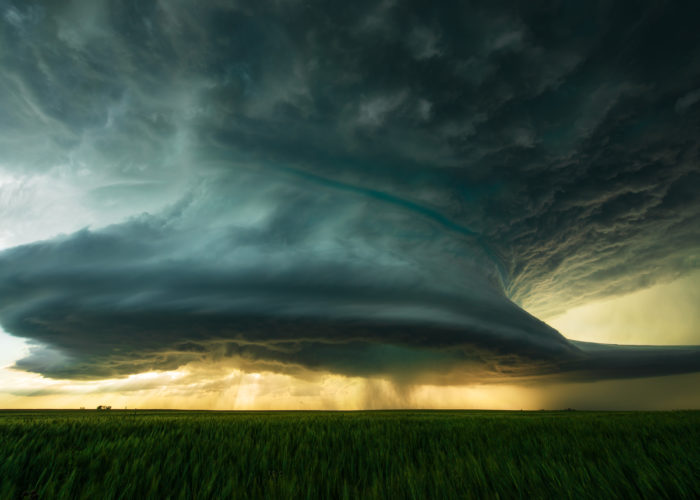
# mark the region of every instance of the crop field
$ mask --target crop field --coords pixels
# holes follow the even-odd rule
[[[681,411],[656,413],[417,411],[341,412],[259,412],[85,411],[0,411],[0,499],[43,498],[74,499],[85,498],[354,498],[698,498],[700,494],[700,412]]]

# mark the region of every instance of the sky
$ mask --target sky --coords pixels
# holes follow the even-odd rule
[[[498,408],[665,409],[700,408],[700,99],[700,43],[696,27],[700,7],[693,2],[510,2],[138,1],[77,0],[32,2],[0,0],[0,408],[120,407],[246,409]]]

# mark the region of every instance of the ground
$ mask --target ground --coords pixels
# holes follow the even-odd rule
[[[86,410],[78,411],[0,411],[0,498],[419,498],[698,498],[700,494],[700,412],[576,412],[402,411],[351,412],[239,412]]]

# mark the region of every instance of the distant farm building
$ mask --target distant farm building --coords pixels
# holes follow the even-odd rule
[[[97,410],[111,410],[111,406],[102,405],[98,405],[100,406],[97,406]]]

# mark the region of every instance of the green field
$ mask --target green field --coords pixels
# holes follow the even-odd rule
[[[303,498],[696,498],[700,497],[700,412],[629,413],[553,412],[387,411],[377,412],[206,412],[116,411],[0,411],[0,498]]]

